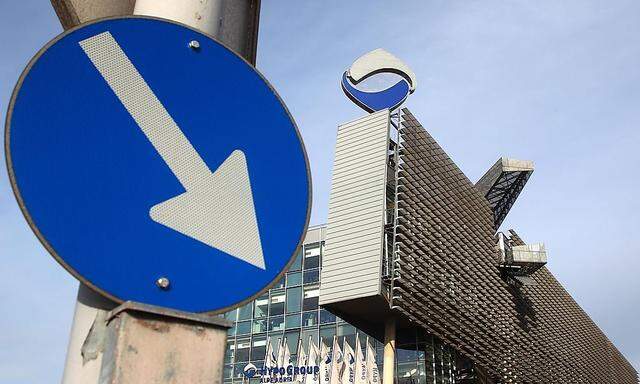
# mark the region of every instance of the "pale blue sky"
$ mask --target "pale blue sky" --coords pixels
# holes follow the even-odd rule
[[[340,93],[339,76],[355,57],[381,46],[405,60],[417,74],[419,87],[406,104],[470,178],[475,182],[500,155],[535,160],[536,170],[502,228],[515,227],[526,241],[547,243],[550,269],[632,363],[640,370],[640,326],[637,320],[640,302],[640,283],[636,276],[640,268],[639,203],[637,197],[640,184],[640,4],[637,0],[435,1],[307,1],[263,0],[258,65],[284,98],[303,133],[313,170],[314,196],[313,224],[325,222],[336,125],[364,114]],[[22,217],[8,185],[6,170],[0,176],[0,383],[40,383],[60,381],[77,283],[44,251]],[[47,0],[1,1],[0,6],[0,116],[3,120],[11,91],[25,64],[38,49],[62,30]]]

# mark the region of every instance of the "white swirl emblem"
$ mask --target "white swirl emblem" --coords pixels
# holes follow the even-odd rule
[[[396,108],[406,100],[407,96],[415,91],[417,82],[414,72],[408,66],[395,56],[383,49],[379,48],[363,55],[354,62],[348,70],[343,73],[341,85],[343,90],[347,97],[360,107],[369,112],[373,112],[385,109],[392,110]],[[403,78],[392,86],[383,90],[375,92],[366,92],[356,88],[357,84],[366,79],[380,73],[393,73]]]

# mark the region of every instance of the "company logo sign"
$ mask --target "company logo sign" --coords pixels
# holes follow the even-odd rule
[[[291,364],[285,367],[277,367],[279,366],[257,368],[254,364],[250,363],[243,368],[243,373],[246,378],[253,378],[259,376],[261,377],[260,383],[270,383],[293,382],[297,376],[312,375],[319,375],[320,367],[316,365],[304,366],[299,366]]]
[[[415,75],[411,69],[402,61],[390,53],[380,48],[367,53],[356,60],[347,71],[344,72],[341,83],[342,88],[347,97],[360,107],[369,112],[374,112],[385,109],[393,110],[403,103],[409,95],[415,91],[417,83]],[[393,85],[383,90],[371,92],[358,89],[357,85],[367,78],[383,73],[390,73],[398,75],[403,78]]]

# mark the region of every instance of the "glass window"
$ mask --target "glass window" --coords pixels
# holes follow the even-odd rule
[[[224,318],[227,320],[232,321],[236,321],[237,309],[235,309],[229,312],[225,313]]]
[[[319,306],[319,286],[313,286],[311,287],[305,287],[304,294],[303,306],[303,310],[307,311],[308,310],[316,310]]]
[[[433,381],[430,375],[428,375],[427,370],[427,366],[431,367],[431,363],[425,364],[424,360],[422,360],[418,362],[418,370],[419,380],[417,384],[426,384],[427,382],[432,383]],[[431,381],[427,381],[430,377]]]
[[[320,246],[319,244],[305,247],[304,268],[305,269],[319,268],[320,264]]]
[[[418,356],[418,360],[424,361],[425,360],[425,356],[424,349],[422,346],[418,346],[417,354]]]
[[[339,324],[337,328],[337,334],[340,340],[341,339],[346,336],[346,339],[351,346],[355,346],[355,335],[356,331],[355,329],[352,325],[348,324]]]
[[[289,273],[287,276],[287,286],[294,286],[301,285],[302,283],[302,272],[292,272],[294,273]]]
[[[243,363],[241,364],[236,364],[234,365],[233,376],[236,382],[240,383],[244,375],[243,376],[243,372],[245,364]]]
[[[318,331],[316,328],[308,329],[302,331],[301,337],[303,342],[303,346],[307,352],[309,349],[309,340],[310,336],[311,338],[317,347],[319,341],[318,336]]]
[[[277,317],[273,317],[269,318],[269,331],[280,331],[284,330],[284,317],[282,316],[275,316]]]
[[[268,314],[268,308],[269,298],[268,293],[266,294],[261,296],[257,299],[255,300],[254,305],[255,309],[254,310],[254,318],[262,318],[267,316]]]
[[[324,309],[320,309],[320,324],[335,323],[336,321],[336,316],[334,315],[330,312]]]
[[[317,313],[317,311],[313,311],[309,312],[304,312],[302,315],[302,325],[303,327],[307,327],[314,326],[318,324]]]
[[[236,328],[235,323],[234,324],[227,332],[228,334],[228,338],[235,336],[236,332]]]
[[[429,341],[421,345],[421,347],[424,351],[425,355],[426,355],[428,360],[430,361],[434,359],[434,349],[431,341]]]
[[[289,271],[293,271],[300,270],[302,266],[302,249],[300,249],[300,250],[296,256],[296,258],[295,260],[289,269]]]
[[[235,352],[235,343],[234,341],[230,341],[227,343],[227,347],[225,353],[225,363],[232,363],[233,361],[234,356]]]
[[[252,331],[253,333],[257,333],[266,332],[267,330],[267,320],[265,319],[257,319],[253,320],[253,327]]]
[[[278,291],[271,291],[270,308],[270,316],[278,315],[282,315],[284,313],[285,301],[285,293],[282,289]]]
[[[416,361],[408,363],[402,363],[398,362],[397,367],[397,372],[398,384],[412,384],[416,382],[418,378],[418,374]]]
[[[273,354],[277,357],[277,355],[280,343],[283,338],[284,337],[283,332],[279,332],[275,333],[269,333],[269,337],[268,340],[270,341]]]
[[[236,343],[236,347],[235,362],[244,362],[249,361],[250,342],[248,338],[244,339],[238,339]],[[236,366],[238,365],[240,364],[236,364]]]
[[[231,378],[233,373],[233,365],[229,364],[225,364],[224,368],[223,377],[226,379]]]
[[[285,327],[286,329],[295,328],[299,328],[301,325],[301,313],[297,313],[292,315],[287,315],[285,321]]]
[[[415,346],[409,345],[403,345],[398,347],[397,350],[397,358],[396,358],[398,363],[408,362],[412,361],[416,361],[418,357],[417,352],[415,349]]]
[[[290,353],[292,356],[296,354],[297,354],[297,346],[300,334],[300,330],[289,330],[291,331],[286,331],[284,336],[286,340]]]
[[[436,345],[434,349],[434,364],[437,382],[442,380],[442,355],[441,351],[440,346]]]
[[[312,270],[305,270],[304,273],[304,285],[316,283],[319,281],[319,269],[314,269]]]
[[[252,302],[243,306],[238,309],[238,321],[247,320],[251,319],[252,317],[252,310],[253,304]]]
[[[266,335],[261,336],[253,337],[251,353],[251,361],[254,361],[264,359],[266,352],[266,347],[267,343],[266,339]],[[255,366],[259,367],[258,365]]]
[[[336,326],[334,325],[325,325],[320,327],[320,337],[324,340],[332,340],[334,335],[336,335]]]
[[[243,322],[238,322],[237,325],[236,334],[239,335],[247,334],[251,333],[251,321],[241,321]]]
[[[301,310],[302,292],[302,287],[291,288],[287,289],[286,298],[286,309],[287,313],[298,312]]]
[[[358,336],[360,339],[360,344],[364,355],[365,353],[366,355],[366,345],[368,337],[365,333],[361,332],[358,332]],[[375,342],[373,347],[375,348]],[[353,347],[355,348],[355,343]],[[370,341],[372,339],[371,337]]]
[[[270,288],[272,289],[277,289],[284,288],[285,286],[285,276],[282,276],[282,277],[275,285]]]

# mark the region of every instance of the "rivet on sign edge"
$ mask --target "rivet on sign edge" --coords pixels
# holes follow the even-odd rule
[[[168,289],[170,285],[170,280],[165,277],[161,277],[156,280],[156,284],[159,288],[163,290],[167,290]]]
[[[198,41],[197,40],[194,40],[190,41],[188,46],[192,49],[194,50],[198,50],[200,47],[200,45]]]

